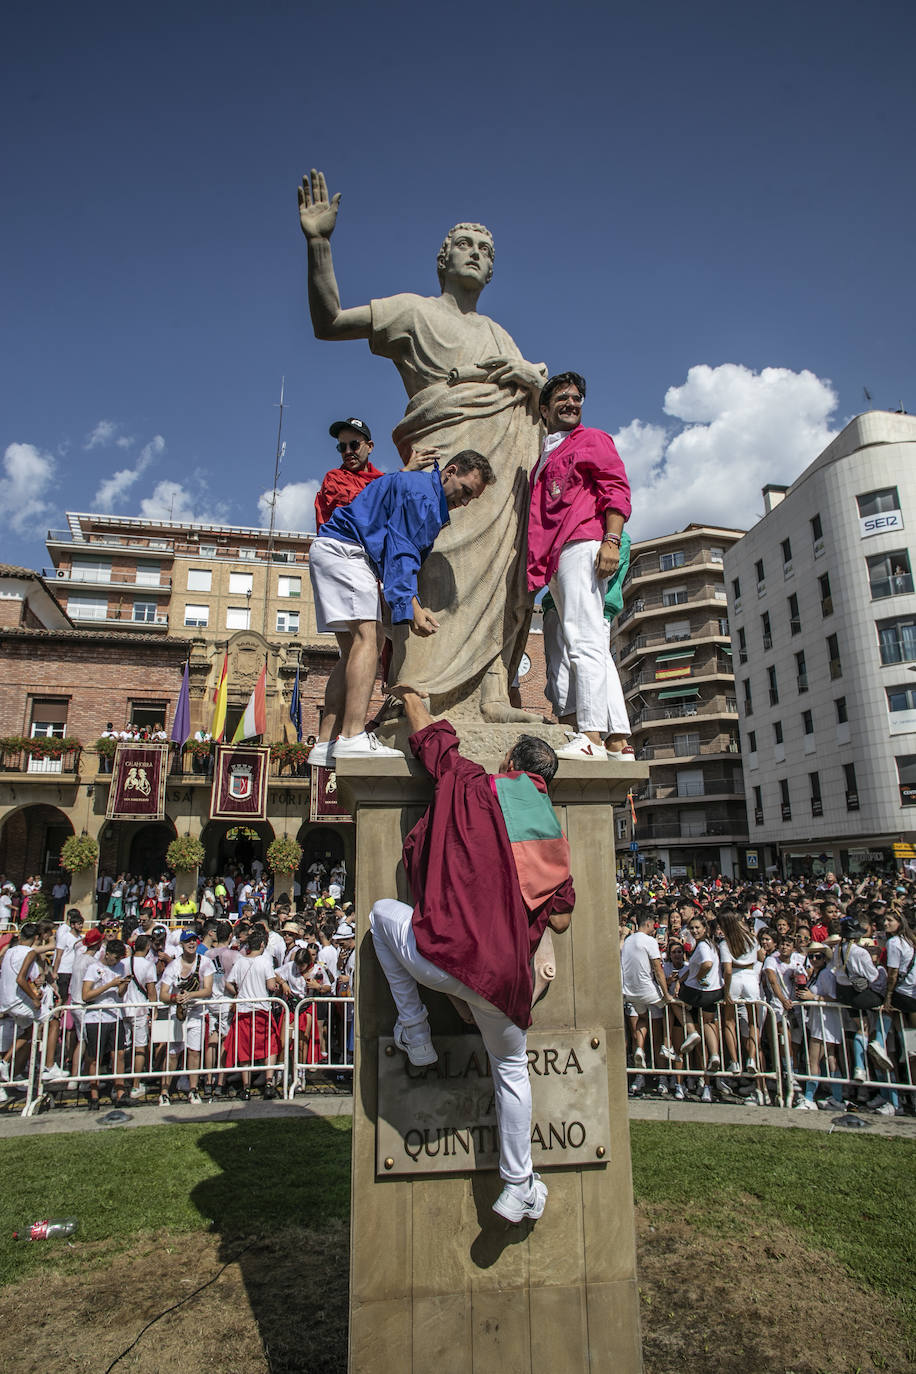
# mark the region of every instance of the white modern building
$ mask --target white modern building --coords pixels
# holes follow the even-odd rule
[[[764,488],[765,516],[725,554],[725,574],[739,710],[752,868],[816,874],[838,867],[852,874],[870,869],[887,870],[916,852],[916,613],[911,546],[916,523],[916,416],[876,411],[856,416],[790,487]]]

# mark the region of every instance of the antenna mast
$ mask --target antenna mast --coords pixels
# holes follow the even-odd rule
[[[267,551],[267,567],[262,624],[262,632],[266,638],[270,591],[270,575],[269,568],[273,555],[276,519],[276,506],[278,490],[279,473],[286,446],[282,439],[283,416],[285,405],[285,375],[281,380],[281,392],[278,407],[279,415],[274,475],[270,503],[270,514]]]

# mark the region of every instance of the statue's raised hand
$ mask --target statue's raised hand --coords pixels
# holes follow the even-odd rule
[[[341,195],[337,193],[329,199],[324,173],[311,169],[311,180],[307,175],[303,177],[301,185],[298,189],[300,224],[307,239],[329,238],[335,226]]]

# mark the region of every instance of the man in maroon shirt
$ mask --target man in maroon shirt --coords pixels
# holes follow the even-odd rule
[[[565,839],[547,841],[547,855],[538,854],[534,869],[524,872],[512,846],[497,791],[498,779],[527,777],[535,817],[542,802],[547,825],[557,826],[546,793],[557,767],[557,756],[546,741],[521,735],[494,776],[460,754],[458,737],[448,720],[433,721],[419,695],[402,685],[394,690],[403,700],[411,734],[410,747],[436,782],[433,802],[404,842],[403,859],[416,907],[387,898],[376,902],[369,917],[376,953],[399,1011],[393,1038],[414,1065],[429,1065],[438,1061],[418,983],[467,1003],[478,1027],[490,1058],[500,1142],[500,1174],[506,1184],[493,1209],[508,1220],[537,1219],[543,1212],[548,1189],[531,1168],[531,1095],[525,1043],[532,998],[531,959],[548,924],[559,933],[567,929],[575,899]]]

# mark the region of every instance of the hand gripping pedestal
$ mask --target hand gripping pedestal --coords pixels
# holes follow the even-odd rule
[[[569,932],[553,936],[558,974],[536,1009],[529,1044],[536,1117],[545,1149],[535,1151],[535,1165],[550,1189],[543,1219],[511,1227],[490,1210],[502,1186],[494,1165],[469,1170],[463,1157],[428,1165],[457,1172],[428,1172],[419,1144],[408,1151],[413,1173],[379,1148],[379,1109],[392,1140],[391,1114],[379,1086],[379,1061],[393,1032],[394,1010],[387,984],[375,958],[367,920],[373,901],[385,896],[410,901],[400,861],[402,841],[432,796],[432,783],[421,766],[412,759],[342,761],[336,777],[356,819],[357,984],[351,1216],[349,1371],[357,1374],[640,1374],[641,1360],[617,916],[612,808],[648,770],[617,764],[562,761],[550,794],[570,844],[577,903]],[[431,1096],[439,1070],[431,1070],[404,1085],[418,1124],[408,1143],[438,1138],[442,1105]],[[492,772],[518,732],[501,726],[462,733],[462,751]],[[600,1095],[583,1089],[589,1074],[547,1074],[543,1047],[560,1047],[552,1063],[562,1069],[571,1048],[577,1060],[600,1055]],[[422,989],[436,1042],[468,1032],[446,999]],[[391,1051],[384,1072],[406,1074],[406,1057]],[[577,1129],[564,1140],[566,1124],[575,1115]],[[558,1118],[548,1138],[547,1118]],[[483,1147],[484,1127],[473,1138]]]

